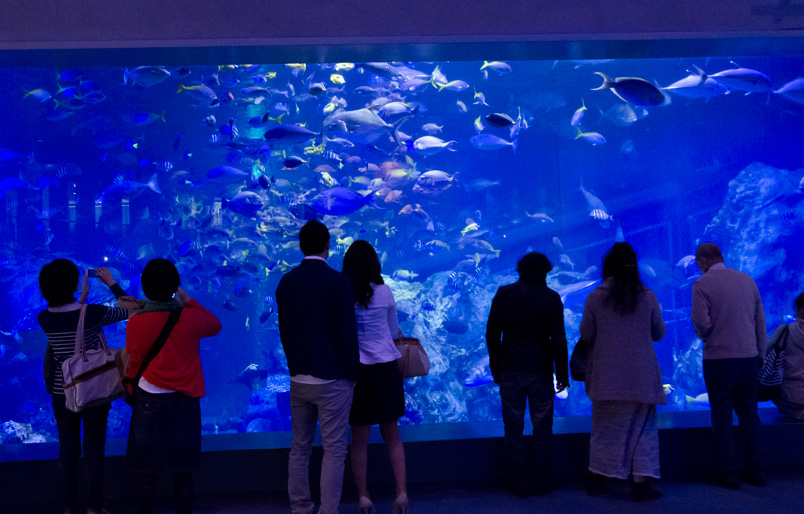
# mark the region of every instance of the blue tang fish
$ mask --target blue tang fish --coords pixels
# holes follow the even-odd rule
[[[328,215],[347,215],[358,210],[364,206],[378,207],[373,200],[373,193],[365,196],[346,188],[337,187],[323,191],[312,199],[311,205],[318,213]]]

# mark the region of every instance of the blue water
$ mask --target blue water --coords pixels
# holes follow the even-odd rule
[[[0,292],[7,300],[0,316],[0,421],[7,441],[53,441],[57,433],[40,372],[46,340],[34,317],[44,306],[36,281],[40,266],[57,257],[71,258],[81,267],[109,266],[129,294],[140,295],[138,276],[147,260],[159,256],[176,261],[184,289],[222,319],[224,330],[201,344],[207,392],[202,404],[204,433],[289,430],[288,381],[276,323],[274,291],[281,274],[301,260],[295,238],[306,217],[320,217],[333,231],[330,264],[338,269],[352,239],[369,240],[380,253],[384,272],[398,302],[402,331],[421,339],[433,362],[430,376],[406,381],[406,424],[480,422],[500,419],[499,391],[489,378],[484,337],[488,306],[498,286],[516,280],[515,261],[529,250],[545,252],[556,266],[547,281],[564,296],[567,337],[574,346],[586,294],[600,277],[602,254],[619,238],[632,242],[640,258],[642,279],[659,297],[669,332],[655,347],[669,395],[666,410],[708,409],[701,372],[701,346],[689,322],[690,286],[699,270],[679,262],[706,239],[720,243],[728,264],[752,274],[759,285],[770,331],[792,313],[792,299],[803,289],[801,249],[804,106],[780,94],[732,91],[706,99],[688,99],[667,91],[663,106],[628,105],[609,90],[592,91],[603,81],[595,72],[668,86],[697,65],[711,75],[733,67],[725,58],[594,61],[510,61],[510,74],[482,68],[483,62],[397,63],[392,70],[361,66],[336,71],[335,64],[165,67],[139,71],[141,81],[124,85],[124,67],[0,69],[4,98],[0,128],[0,177],[22,179],[31,187],[6,181],[0,203]],[[766,73],[776,89],[803,73],[804,56],[733,58],[741,66]],[[332,203],[315,197],[335,186],[373,196],[373,207],[352,198],[348,215],[324,216]],[[589,415],[591,406],[579,383],[556,401],[557,416]],[[309,140],[288,144],[262,136],[280,125],[316,132]],[[130,409],[117,401],[110,417],[110,437],[126,437]],[[373,105],[359,124],[324,124],[329,115]],[[124,346],[125,324],[105,330],[112,347]],[[207,175],[221,165],[244,173],[225,182]],[[478,132],[499,138],[497,150],[476,148]],[[112,302],[112,294],[96,282],[89,301]],[[492,127],[486,115],[507,114],[514,126]],[[583,104],[582,138],[569,122]],[[426,124],[441,141],[426,140]],[[415,86],[407,79],[424,76]],[[406,103],[382,108],[389,101]]]

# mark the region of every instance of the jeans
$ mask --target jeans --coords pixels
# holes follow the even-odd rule
[[[553,415],[553,404],[555,395],[552,374],[547,374],[516,372],[502,372],[500,392],[504,425],[504,444],[509,473],[513,485],[518,488],[526,487],[530,479],[530,475],[524,437],[524,415],[527,400],[533,427],[533,443],[531,457],[534,471],[533,478],[536,482],[545,483],[549,478]]]
[[[762,453],[760,442],[760,422],[757,412],[757,400],[759,365],[759,357],[739,359],[707,359],[703,361],[703,372],[711,407],[711,419],[715,457],[715,471],[723,478],[729,480],[737,480],[739,469],[736,454],[732,423],[732,411],[737,414],[745,445],[745,472],[757,476],[763,476]]]
[[[75,413],[66,408],[64,395],[53,394],[52,403],[58,431],[59,447],[58,473],[61,492],[62,508],[77,511],[79,506],[78,493],[79,489],[78,466],[82,451],[81,436],[83,423],[83,449],[85,473],[84,481],[88,508],[100,511],[103,507],[103,475],[107,422],[110,404]]]
[[[346,380],[338,380],[331,383],[318,385],[297,383],[291,380],[290,401],[292,432],[292,441],[289,458],[288,489],[292,514],[313,514],[314,504],[311,497],[309,481],[309,464],[317,422],[320,424],[321,439],[324,452],[321,470],[320,487],[321,502],[319,514],[337,514],[341,497],[347,444],[348,419],[352,403],[354,383]]]
[[[179,472],[191,471],[198,467],[201,450],[201,423],[200,400],[177,392],[166,394],[155,394],[139,389],[136,396],[132,414],[126,457],[126,462],[131,469],[142,473]]]

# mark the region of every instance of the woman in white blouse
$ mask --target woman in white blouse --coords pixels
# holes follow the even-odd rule
[[[394,513],[403,514],[407,512],[408,504],[404,447],[398,432],[398,419],[405,414],[405,403],[402,377],[396,361],[401,355],[393,344],[399,333],[395,300],[389,287],[383,283],[380,263],[374,248],[367,241],[359,240],[353,243],[344,256],[343,273],[350,279],[355,300],[360,356],[360,369],[349,421],[352,428],[351,463],[358,491],[361,514],[370,514],[375,512],[367,487],[367,452],[371,425],[378,424],[390,458],[396,485],[396,498],[393,508]]]

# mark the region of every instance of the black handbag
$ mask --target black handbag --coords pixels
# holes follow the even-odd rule
[[[589,354],[592,344],[582,339],[579,339],[574,348],[570,360],[569,365],[572,379],[578,382],[584,382],[586,373]]]
[[[783,332],[780,336],[779,343],[771,348],[766,355],[765,362],[759,376],[758,401],[761,402],[772,400],[780,396],[785,362],[786,346],[789,335],[789,324],[783,328]]]

